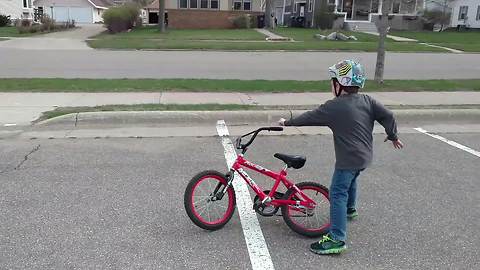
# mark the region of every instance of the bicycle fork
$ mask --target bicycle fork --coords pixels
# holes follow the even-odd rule
[[[226,175],[227,180],[227,184],[225,187],[222,183],[218,183],[212,194],[212,200],[221,200],[226,193],[229,187],[230,188],[231,187],[234,179],[234,171],[232,168]]]

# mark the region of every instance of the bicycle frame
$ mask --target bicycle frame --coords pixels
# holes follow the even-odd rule
[[[298,207],[302,206],[308,208],[314,208],[317,204],[299,189],[295,184],[287,179],[287,169],[286,167],[278,173],[269,170],[259,165],[252,163],[244,158],[243,154],[238,154],[236,160],[231,169],[232,173],[237,172],[254,191],[259,197],[262,203],[269,203],[274,206],[277,207],[285,205],[292,205]],[[264,192],[244,170],[243,168],[250,169],[275,180],[274,185],[267,196]],[[300,195],[302,200],[294,200],[274,199],[274,195],[280,184],[283,183],[287,189],[293,188]]]

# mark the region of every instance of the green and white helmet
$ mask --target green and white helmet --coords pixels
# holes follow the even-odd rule
[[[334,65],[329,67],[329,71],[331,78],[336,78],[341,86],[355,86],[363,88],[365,83],[366,79],[365,73],[362,65],[352,60],[345,60]]]

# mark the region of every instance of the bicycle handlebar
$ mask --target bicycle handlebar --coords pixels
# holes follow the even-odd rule
[[[242,154],[246,152],[248,147],[252,144],[259,132],[264,131],[283,131],[283,127],[263,127],[256,130],[241,136],[236,139],[236,148],[242,150]],[[252,136],[248,142],[244,144],[241,143],[242,138],[243,138],[251,135],[253,135]]]

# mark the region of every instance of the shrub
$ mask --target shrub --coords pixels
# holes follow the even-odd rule
[[[38,24],[30,24],[28,25],[23,23],[23,21],[17,25],[17,29],[20,34],[30,33],[43,32],[50,32],[63,30],[76,27],[75,26],[75,21],[70,21],[61,23],[57,23],[52,19],[47,16],[45,16],[39,21],[42,23]]]
[[[25,19],[21,19],[20,22],[20,26],[24,27],[28,27],[31,26],[32,22],[31,20]]]
[[[326,0],[320,0],[322,1],[320,5],[320,11],[315,14],[314,22],[316,27],[322,29],[322,30],[327,29],[332,29],[336,16],[335,14],[329,11],[328,5]]]
[[[248,17],[245,15],[240,15],[242,16],[238,16],[233,19],[233,24],[235,27],[236,28],[248,28],[249,24],[248,21]]]
[[[235,28],[243,28],[241,29],[247,28],[251,28],[256,27],[257,23],[257,19],[256,16],[252,16],[247,14],[243,15],[241,15],[234,18],[233,17],[233,21],[232,21]]]
[[[138,6],[129,4],[131,5],[126,5],[115,7],[110,8],[106,11],[102,15],[104,22],[108,30],[112,33],[116,33],[126,31],[134,27],[139,17],[140,12]]]
[[[446,25],[448,25],[450,21],[451,14],[448,12],[444,12],[439,10],[435,10],[431,11],[427,10],[423,12],[422,18],[426,25],[436,25],[437,24],[441,26],[440,32],[441,31],[442,31]],[[433,30],[433,26],[432,27]]]
[[[55,21],[48,16],[47,17],[46,15],[42,17],[40,21],[41,23],[41,31],[45,32],[48,31],[54,31],[55,29]]]
[[[3,27],[11,25],[12,22],[11,21],[10,16],[0,14],[0,27]]]

